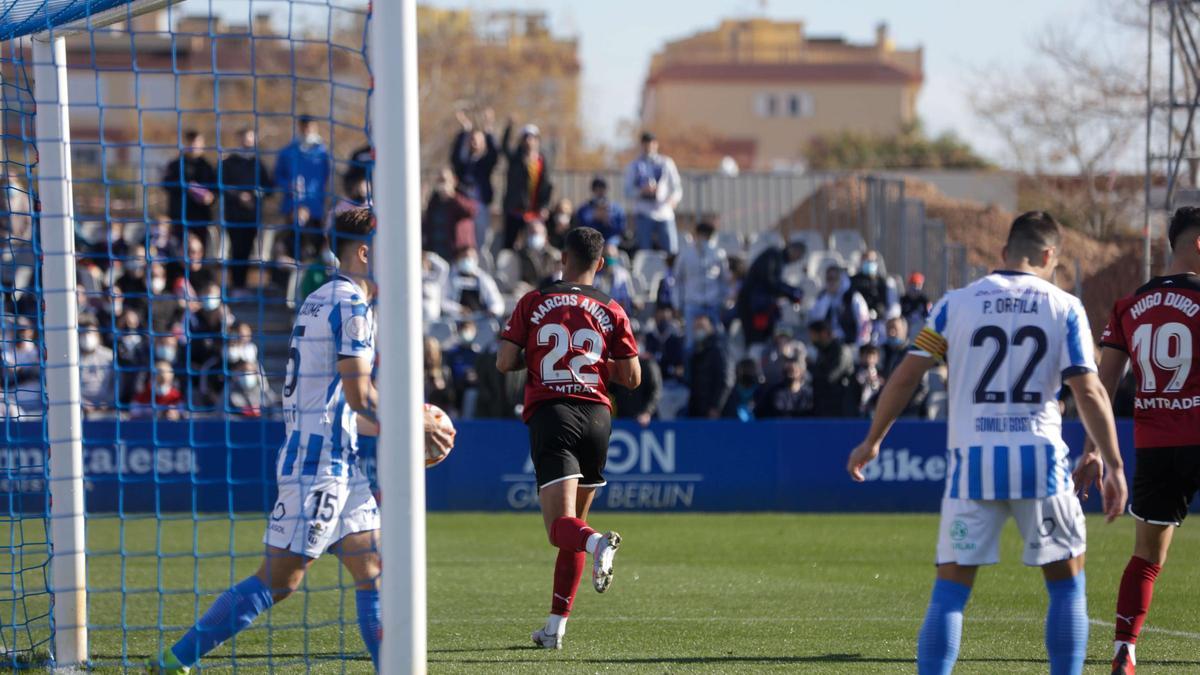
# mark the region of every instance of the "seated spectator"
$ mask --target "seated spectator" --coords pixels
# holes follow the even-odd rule
[[[118,371],[118,401],[122,404],[128,404],[137,392],[143,388],[148,380],[147,373],[151,364],[149,337],[143,329],[140,313],[131,308],[123,308],[117,319],[116,327],[117,333],[115,340]]]
[[[863,345],[859,351],[859,358],[854,377],[851,381],[849,399],[851,405],[857,404],[857,415],[862,416],[869,416],[874,407],[876,399],[885,382],[885,376],[880,366],[880,349],[873,345]]]
[[[851,288],[862,296],[867,305],[872,326],[872,343],[881,343],[885,320],[902,315],[898,293],[892,280],[881,273],[878,252],[869,249],[864,255],[858,273],[851,278]]]
[[[439,407],[450,414],[454,414],[456,403],[452,381],[452,377],[449,367],[443,363],[441,346],[437,339],[427,335],[424,339],[423,359],[424,365],[424,392],[425,402]]]
[[[728,294],[729,280],[729,270],[725,251],[716,246],[715,226],[707,221],[696,225],[694,242],[681,246],[673,267],[677,290],[676,305],[682,309],[685,327],[693,325],[695,317],[702,315],[708,316],[715,327],[722,327],[721,314]],[[689,334],[688,341],[689,347],[693,337]]]
[[[493,345],[481,352],[475,366],[478,377],[478,404],[475,417],[489,419],[519,419],[523,410],[524,392],[526,377],[526,370],[522,369],[513,372],[501,373],[496,367],[496,349]]]
[[[177,324],[172,326],[170,331],[164,334],[157,335],[154,339],[152,359],[155,363],[163,361],[170,363],[178,376],[187,376],[187,367],[185,361],[185,355],[180,347],[178,336],[173,332],[177,329],[181,331],[181,327]]]
[[[764,381],[757,362],[750,358],[744,358],[736,364],[734,385],[726,402],[722,416],[726,418],[735,418],[744,422],[753,421],[756,416],[756,410],[759,393]]]
[[[741,322],[746,347],[766,341],[773,333],[780,314],[778,303],[783,300],[799,303],[803,298],[803,292],[783,281],[783,270],[786,265],[801,260],[808,250],[802,240],[792,239],[785,248],[771,247],[762,252],[752,263],[745,276],[736,300],[737,315]]]
[[[224,351],[225,329],[233,319],[232,315],[221,303],[220,288],[214,283],[204,289],[201,297],[190,303],[185,332],[188,345],[189,369],[195,382],[203,391],[219,393],[220,388],[214,380],[223,378],[221,359]]]
[[[448,284],[450,269],[449,263],[438,255],[425,250],[422,254],[422,297],[423,319],[426,324],[440,318]]]
[[[756,412],[759,418],[809,417],[813,415],[816,409],[813,389],[808,380],[805,363],[801,359],[792,358],[784,362],[781,382],[767,387],[761,393]]]
[[[886,323],[884,344],[881,351],[880,368],[885,377],[889,376],[904,358],[908,351],[908,329],[907,322],[904,318],[899,316],[888,320]]]
[[[460,412],[466,412],[466,391],[478,385],[478,375],[475,370],[475,365],[481,351],[481,346],[477,342],[477,328],[474,321],[467,319],[458,323],[457,333],[459,338],[452,348],[443,352],[443,361],[450,370],[456,400],[459,402]]]
[[[125,306],[145,314],[148,306],[147,251],[144,245],[138,244],[130,247],[127,257],[122,261],[122,268],[123,272],[116,282],[116,288],[120,289],[125,300]]]
[[[840,266],[832,265],[825,270],[825,285],[810,311],[809,316],[816,320],[824,321],[830,326],[836,339],[846,344],[860,346],[870,342],[872,330],[869,307],[861,295],[853,290],[844,270]]]
[[[646,427],[655,415],[662,393],[662,374],[656,362],[645,354],[639,354],[642,377],[640,385],[632,390],[622,386],[616,386],[611,389],[617,418],[624,419],[635,419],[641,427]]]
[[[102,344],[96,320],[92,315],[84,315],[79,317],[80,383],[81,401],[85,415],[113,409],[115,401],[113,354],[112,350]]]
[[[920,332],[928,318],[931,307],[929,300],[923,289],[925,278],[921,272],[912,272],[908,278],[905,293],[900,299],[901,314],[907,320],[910,335],[914,335]]]
[[[166,267],[160,262],[152,262],[150,266],[150,275],[149,290],[150,294],[149,313],[149,322],[153,333],[159,335],[168,332],[172,326],[181,322],[184,318],[186,310],[186,302],[183,298],[168,291],[167,274]]]
[[[608,199],[608,184],[602,177],[595,177],[591,184],[592,198],[581,206],[575,213],[573,226],[591,227],[599,231],[606,240],[617,239],[619,245],[623,243],[628,234],[626,228],[626,216],[623,207],[618,203],[613,202]]]
[[[241,360],[230,366],[231,375],[227,389],[228,393],[227,410],[248,417],[261,417],[263,409],[272,407],[278,403],[278,397],[268,385],[259,365],[256,361]]]
[[[233,324],[231,337],[225,349],[226,362],[231,370],[244,364],[250,364],[257,371],[259,364],[258,346],[253,339],[253,330],[249,323],[242,321],[238,321]]]
[[[181,412],[184,402],[183,393],[176,387],[174,372],[170,364],[161,360],[155,364],[153,379],[148,379],[133,399],[132,414],[136,417],[145,417],[157,414],[164,419],[177,422],[182,417]]]
[[[475,227],[474,220],[477,204],[468,196],[457,190],[457,182],[453,172],[448,168],[442,170],[435,181],[431,195],[422,219],[422,248],[449,259],[457,250],[467,247],[476,249]]]
[[[536,220],[527,224],[526,228],[518,238],[514,251],[518,261],[520,273],[519,280],[535,288],[540,286],[549,278],[559,271],[561,256],[559,249],[548,244],[546,225]]]
[[[550,244],[559,249],[563,247],[566,234],[570,229],[573,215],[573,205],[570,200],[564,198],[555,203],[544,222],[546,223]]]
[[[42,410],[42,389],[40,381],[40,375],[42,368],[42,352],[33,320],[26,316],[20,316],[16,322],[15,341],[7,340],[0,346],[0,363],[4,388],[9,393],[5,398],[14,400],[21,413],[34,413]],[[3,332],[12,335],[10,328]]]
[[[716,333],[711,321],[707,316],[701,315],[695,319],[693,329],[695,346],[689,359],[686,375],[686,383],[690,391],[687,409],[687,417],[716,419],[720,417],[732,386],[732,374],[725,349]]]
[[[762,371],[765,384],[769,386],[776,384],[782,380],[784,367],[787,361],[795,359],[807,361],[807,349],[803,343],[795,339],[791,331],[785,328],[781,328],[776,331],[774,339],[762,356]]]
[[[610,240],[604,251],[604,265],[596,275],[594,282],[595,286],[607,294],[621,305],[628,315],[634,315],[640,308],[640,304],[636,300],[632,276],[623,264],[619,249],[615,240]]]
[[[214,283],[220,284],[220,269],[211,264],[204,254],[205,249],[202,238],[194,232],[189,234],[183,270],[182,274],[172,282],[172,288],[176,295],[190,301],[200,296],[198,291]]]
[[[655,309],[653,330],[644,336],[645,352],[653,357],[659,365],[665,382],[679,382],[684,378],[685,354],[682,332],[675,317],[674,307],[669,304],[659,304]]]
[[[813,345],[813,352],[810,356],[810,370],[813,392],[814,406],[813,415],[819,417],[840,417],[847,416],[847,392],[855,371],[854,359],[850,348],[837,338],[830,324],[822,319],[809,324],[810,341]]]
[[[464,318],[479,314],[494,318],[500,317],[504,310],[504,300],[494,279],[478,266],[478,253],[472,246],[458,250],[448,280],[443,310],[458,318]]]

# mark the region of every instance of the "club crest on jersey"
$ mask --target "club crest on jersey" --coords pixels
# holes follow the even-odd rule
[[[365,316],[353,316],[346,324],[346,333],[351,339],[362,342],[366,340],[369,332],[368,323]]]

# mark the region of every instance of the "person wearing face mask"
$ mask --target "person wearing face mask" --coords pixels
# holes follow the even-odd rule
[[[458,322],[458,340],[442,354],[444,364],[449,368],[455,400],[459,402],[462,414],[473,412],[477,401],[469,402],[468,392],[478,385],[478,373],[475,367],[482,349],[477,339],[478,335],[476,323],[469,319]]]
[[[555,247],[561,249],[564,245],[567,232],[571,229],[571,225],[574,214],[573,203],[568,199],[564,198],[557,201],[552,208],[546,220],[549,242]]]
[[[725,251],[716,245],[715,226],[710,222],[704,221],[696,225],[694,240],[691,245],[684,245],[676,258],[673,270],[677,289],[676,300],[682,310],[685,326],[691,327],[696,317],[703,315],[709,317],[711,324],[718,328],[722,326],[720,319],[724,302],[728,295],[730,279],[728,262]],[[689,330],[687,337],[688,348],[694,343],[694,337]]]
[[[266,383],[265,379],[257,362],[241,361],[232,369],[226,389],[228,397],[227,402],[227,411],[249,417],[262,417],[263,409],[272,407],[278,403],[278,397]]]
[[[80,394],[84,413],[88,415],[113,408],[115,399],[113,359],[113,351],[101,343],[98,326],[94,317],[86,315],[79,318],[79,348]]]
[[[541,222],[536,220],[529,223],[523,233],[519,236],[515,250],[520,272],[519,281],[534,287],[538,287],[558,270],[561,258],[560,250],[549,244],[546,226]]]
[[[758,363],[753,358],[744,358],[738,362],[735,368],[735,378],[733,387],[722,412],[722,417],[736,419],[745,422],[753,421],[756,417],[756,410],[760,390],[764,382],[764,378],[760,372]]]
[[[619,241],[615,238],[611,238],[606,244],[604,251],[604,264],[595,277],[594,283],[596,287],[605,292],[625,310],[627,314],[633,314],[641,309],[641,304],[636,299],[632,276],[622,260],[621,253],[618,247]]]
[[[886,320],[901,315],[901,310],[898,293],[892,280],[881,273],[879,255],[875,250],[868,250],[864,255],[857,274],[851,278],[851,289],[859,294],[865,301],[869,309],[872,323],[872,344],[882,342]]]
[[[121,292],[125,300],[125,306],[143,313],[148,305],[149,290],[147,280],[147,252],[145,246],[139,244],[131,247],[127,258],[123,262],[123,274],[116,280],[116,286]]]
[[[448,280],[448,284],[443,305],[443,311],[459,318],[468,318],[478,314],[494,318],[499,317],[504,311],[504,299],[494,279],[478,266],[478,254],[474,248],[462,248],[456,254]]]
[[[872,336],[871,308],[861,294],[854,290],[844,270],[836,265],[830,265],[824,272],[825,286],[816,299],[808,314],[815,319],[827,322],[838,340],[851,345],[859,346],[870,343]]]
[[[284,222],[301,228],[301,251],[290,250],[291,255],[302,259],[316,256],[322,236],[321,218],[325,212],[328,182],[332,171],[332,161],[329,151],[322,138],[317,120],[307,114],[297,118],[296,137],[280,151],[274,170],[274,186],[282,195],[280,207]],[[297,235],[284,231],[289,246],[293,246]]]
[[[193,129],[184,131],[180,153],[165,166],[162,180],[168,203],[168,215],[174,223],[177,232],[198,228],[201,233],[214,221],[214,209],[218,179],[216,170],[205,156],[206,140],[203,134]]]
[[[117,333],[115,337],[116,357],[119,373],[118,401],[122,404],[128,404],[141,388],[146,379],[146,371],[151,363],[149,338],[142,325],[141,314],[131,308],[124,307],[119,314],[116,325]]]
[[[685,368],[685,356],[684,341],[675,316],[674,307],[668,304],[658,304],[655,308],[653,330],[644,335],[645,351],[652,356],[661,368],[665,382],[669,385],[681,383]]]
[[[693,328],[694,348],[688,361],[686,381],[690,391],[687,407],[687,417],[716,419],[720,416],[732,387],[733,381],[733,374],[726,351],[709,318],[703,314],[695,318]]]
[[[156,262],[150,264],[149,291],[150,295],[149,312],[150,323],[154,333],[159,335],[169,332],[171,326],[176,324],[183,320],[186,309],[186,302],[180,297],[169,290],[168,277],[166,269],[162,263]]]
[[[880,350],[880,362],[879,369],[885,378],[890,377],[910,350],[908,325],[904,317],[894,317],[886,322],[884,343]],[[927,373],[920,380],[911,400],[901,415],[905,417],[925,417],[927,410],[927,402],[930,391],[929,374]]]
[[[919,333],[924,326],[929,317],[931,306],[930,300],[924,291],[925,276],[919,272],[912,272],[909,276],[904,294],[900,299],[901,313],[908,323],[909,333],[914,335]]]
[[[476,203],[468,196],[458,190],[457,178],[449,168],[443,168],[434,184],[422,221],[422,248],[435,253],[444,258],[450,258],[456,250],[465,247],[476,248],[476,243],[474,217],[477,207]]]
[[[247,363],[257,368],[258,364],[258,348],[253,339],[253,330],[249,323],[238,321],[233,326],[234,338],[230,340],[226,348],[226,361],[230,368],[238,367]]]
[[[504,222],[502,248],[513,248],[519,235],[528,223],[536,219],[544,222],[549,215],[549,206],[553,187],[549,179],[550,171],[548,160],[540,148],[540,130],[536,125],[527,124],[521,129],[515,145],[509,145],[514,135],[514,121],[510,118],[502,136],[501,147],[507,163],[507,181],[503,200]]]
[[[608,200],[608,182],[602,177],[598,176],[593,179],[591,186],[592,198],[586,202],[574,213],[574,226],[584,226],[599,230],[607,241],[617,237],[619,245],[626,234],[626,217],[624,209],[621,204]]]
[[[785,361],[780,382],[761,391],[756,411],[759,418],[784,418],[807,417],[814,415],[814,398],[812,386],[809,382],[805,362],[797,357]]]
[[[185,332],[185,336],[188,344],[189,370],[193,375],[193,385],[198,385],[201,390],[214,393],[219,389],[212,379],[221,374],[225,340],[224,333],[227,322],[232,322],[233,318],[228,308],[222,305],[220,287],[215,284],[211,284],[202,291],[200,298],[190,304]]]
[[[183,394],[176,385],[175,374],[171,365],[165,361],[158,361],[155,365],[153,378],[149,379],[133,400],[133,416],[138,417],[147,417],[156,415],[171,422],[181,419],[181,409],[184,403]]]

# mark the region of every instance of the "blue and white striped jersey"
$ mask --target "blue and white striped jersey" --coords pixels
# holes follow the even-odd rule
[[[913,351],[948,363],[948,461],[946,497],[982,500],[1042,498],[1072,489],[1066,444],[1062,439],[1058,396],[1065,378],[1095,369],[1094,352],[1087,316],[1078,298],[1031,274],[997,271],[961,289],[947,293],[932,309],[931,320],[914,341]]]
[[[349,277],[339,274],[307,297],[298,311],[291,339],[283,405],[286,427],[286,437],[277,462],[277,475],[281,478],[304,476],[348,476],[353,467],[357,445],[356,415],[346,403],[337,364],[340,358],[353,357],[374,361],[374,315],[361,288]]]

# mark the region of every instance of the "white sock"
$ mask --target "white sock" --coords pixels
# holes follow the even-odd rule
[[[563,636],[565,633],[568,617],[558,615],[554,614],[550,614],[547,620],[546,627],[546,631],[559,637]]]
[[[597,532],[590,535],[586,543],[585,548],[587,552],[595,556],[601,542],[605,540],[605,536],[602,534]]]
[[[1122,641],[1114,641],[1114,659],[1122,646],[1128,646],[1128,652],[1131,663],[1136,666],[1135,650],[1136,646],[1135,644]]]

